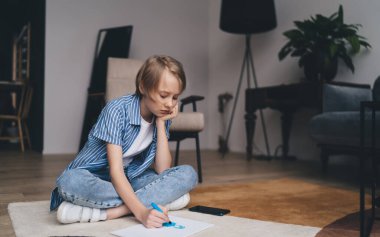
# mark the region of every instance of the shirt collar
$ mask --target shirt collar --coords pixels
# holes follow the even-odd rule
[[[134,95],[131,95],[132,99],[131,105],[132,104],[130,111],[129,109],[130,124],[134,125],[138,125],[141,126],[141,120],[140,107],[140,103],[141,97],[136,94],[132,94]],[[155,124],[155,116],[153,115],[152,123]],[[155,135],[155,132],[154,133]]]
[[[132,105],[130,111],[129,109],[130,124],[137,125],[141,125],[140,105],[140,96],[134,94],[130,97],[132,97],[132,101],[131,103]]]

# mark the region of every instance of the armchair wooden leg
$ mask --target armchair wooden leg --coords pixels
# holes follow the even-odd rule
[[[23,125],[25,130],[25,134],[28,144],[30,150],[31,148],[31,142],[30,137],[29,130],[27,126],[26,121],[23,121]]]
[[[21,147],[22,152],[26,151],[25,150],[24,143],[24,138],[22,128],[22,124],[20,123],[22,123],[20,119],[17,120],[18,130],[19,136],[19,140]]]
[[[199,142],[199,138],[198,133],[195,138],[196,140],[196,147],[197,163],[198,175],[198,179],[199,183],[202,183],[202,175],[201,160],[200,149]]]
[[[322,171],[323,173],[327,173],[328,166],[329,154],[327,150],[323,148],[321,150],[321,157]]]
[[[177,166],[178,166],[179,152],[180,145],[180,141],[177,141],[176,148],[175,157],[175,161],[174,165]]]

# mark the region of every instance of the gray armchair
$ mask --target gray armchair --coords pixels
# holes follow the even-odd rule
[[[375,81],[372,91],[370,85],[365,85],[337,82],[333,82],[328,84],[324,84],[322,88],[322,112],[312,118],[309,124],[309,131],[311,136],[317,143],[321,150],[322,171],[327,172],[328,161],[330,156],[340,154],[358,156],[360,149],[360,102],[365,101],[380,100],[380,76]],[[369,121],[371,117],[369,113],[365,113],[365,120]],[[376,132],[376,138],[380,138],[380,132]],[[365,134],[371,134],[367,132]]]

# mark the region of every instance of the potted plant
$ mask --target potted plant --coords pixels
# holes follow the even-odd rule
[[[282,60],[290,54],[291,57],[299,57],[298,65],[303,68],[307,80],[324,82],[333,80],[336,75],[338,66],[338,59],[341,59],[353,74],[355,69],[351,57],[359,52],[362,46],[369,49],[371,46],[364,37],[358,35],[358,30],[361,25],[357,24],[345,24],[343,20],[343,8],[340,4],[338,12],[333,13],[329,18],[319,14],[303,21],[294,21],[296,28],[284,32],[283,35],[289,40],[281,49],[278,54],[279,59]]]

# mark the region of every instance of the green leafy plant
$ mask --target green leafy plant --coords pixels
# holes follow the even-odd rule
[[[338,66],[339,57],[354,74],[355,69],[351,57],[359,52],[362,46],[369,49],[371,46],[364,37],[357,34],[360,24],[345,24],[343,21],[343,8],[341,4],[338,11],[328,17],[318,14],[304,21],[294,21],[296,28],[284,32],[283,35],[289,40],[281,49],[278,54],[279,59],[282,60],[289,55],[292,57],[299,57],[298,66],[303,67],[306,79],[314,81],[332,81],[336,75]]]

